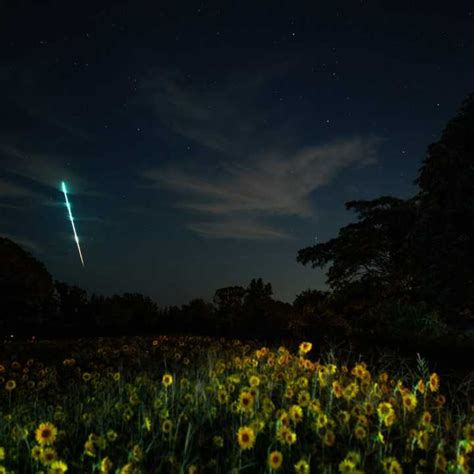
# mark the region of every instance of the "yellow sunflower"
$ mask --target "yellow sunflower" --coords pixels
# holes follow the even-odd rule
[[[243,426],[238,429],[237,436],[237,440],[239,445],[242,450],[252,449],[255,443],[256,437],[254,430],[248,426]]]
[[[250,392],[244,390],[240,393],[239,398],[239,410],[244,412],[248,412],[252,410],[254,403],[254,399]]]
[[[283,460],[283,456],[281,452],[279,451],[274,451],[269,454],[268,459],[268,466],[273,470],[278,470],[282,465]]]
[[[173,378],[171,374],[167,373],[163,375],[162,380],[163,385],[164,385],[167,387],[171,386],[173,382]]]
[[[402,397],[403,406],[406,410],[410,412],[414,411],[417,405],[417,402],[416,395],[408,392],[408,393],[403,394]]]
[[[68,469],[68,467],[66,463],[60,460],[56,461],[54,461],[51,465],[50,470],[49,468],[48,474],[64,474]]]
[[[163,421],[162,426],[162,431],[167,434],[168,434],[171,432],[173,425],[172,421],[169,419],[167,419]]]
[[[101,460],[99,467],[100,471],[101,474],[108,474],[112,471],[113,465],[113,464],[109,457],[107,456]]]
[[[299,349],[300,353],[305,354],[311,351],[312,347],[312,343],[310,342],[303,342],[299,345]]]
[[[53,447],[47,447],[43,449],[41,453],[40,460],[44,465],[50,465],[55,461],[57,460],[57,454]]]
[[[294,469],[296,473],[301,474],[309,474],[310,472],[310,467],[308,463],[308,462],[303,459],[299,460],[294,466]]]
[[[44,422],[46,423],[41,423],[35,432],[35,437],[37,441],[40,445],[53,444],[56,439],[58,430],[53,424],[49,422]]]
[[[435,392],[438,391],[439,387],[440,379],[437,373],[433,373],[430,375],[429,382],[429,388],[431,392]]]
[[[16,388],[16,381],[12,379],[13,380],[8,380],[5,385],[5,388],[6,390],[11,392],[12,391]]]

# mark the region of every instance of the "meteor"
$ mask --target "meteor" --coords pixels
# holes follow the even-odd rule
[[[64,194],[66,206],[68,210],[69,216],[72,226],[80,258],[83,266],[85,266],[81,250],[79,243],[79,241],[75,227],[70,204],[67,195],[67,191],[65,182],[62,182],[62,190]]]

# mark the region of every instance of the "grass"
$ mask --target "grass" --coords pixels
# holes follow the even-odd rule
[[[310,343],[292,347],[263,347],[258,343],[200,337],[160,337],[153,338],[128,338],[26,343],[11,346],[4,354],[0,367],[0,472],[28,473],[32,472],[171,473],[260,473],[282,472],[355,473],[395,473],[473,472],[474,416],[472,399],[445,397],[442,381],[420,357],[416,368],[399,370],[367,364],[354,358],[345,360],[329,351],[314,357],[315,350]]]

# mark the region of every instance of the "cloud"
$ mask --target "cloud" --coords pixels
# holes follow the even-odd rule
[[[261,240],[288,239],[292,238],[289,234],[274,227],[250,220],[231,219],[227,219],[216,222],[200,222],[187,225],[188,228],[202,236],[214,238],[229,238],[240,239]]]
[[[265,141],[272,140],[274,131],[267,132],[269,111],[260,110],[255,105],[261,95],[262,90],[273,81],[280,81],[300,61],[296,59],[289,61],[276,58],[269,58],[266,66],[262,64],[256,65],[248,64],[246,69],[242,68],[236,69],[218,84],[200,84],[170,71],[157,73],[153,78],[143,81],[142,86],[143,97],[140,102],[147,107],[151,107],[163,126],[182,136],[216,152],[234,156],[239,156],[255,148],[258,143],[265,145]]]
[[[29,152],[22,149],[15,145],[7,144],[0,144],[0,155],[5,164],[5,170],[22,178],[25,178],[45,187],[58,190],[61,181],[65,180],[74,183],[74,189],[80,190],[80,194],[95,196],[101,195],[101,193],[95,190],[91,182],[72,170],[67,164],[68,159],[64,157]],[[30,197],[40,198],[45,199],[41,193],[35,193],[29,192]],[[11,184],[12,187],[19,187],[15,184]]]
[[[5,180],[0,177],[0,197],[5,198],[35,198],[42,197],[41,195],[30,190],[24,187],[14,183]]]
[[[318,146],[308,147],[285,154],[275,152],[266,154],[244,164],[230,162],[223,166],[218,174],[200,174],[180,169],[177,165],[164,168],[149,169],[142,174],[150,186],[170,190],[184,197],[174,205],[179,207],[217,218],[225,218],[221,222],[212,224],[191,224],[189,228],[203,235],[228,236],[238,237],[245,235],[261,238],[288,238],[287,234],[282,230],[266,227],[254,220],[250,225],[245,225],[246,232],[238,229],[242,222],[226,219],[230,216],[252,216],[256,219],[266,216],[288,216],[311,217],[313,213],[310,198],[312,192],[330,183],[343,169],[355,164],[368,164],[374,162],[376,146],[380,140],[375,137],[356,137]]]
[[[252,81],[250,71],[238,78],[233,78],[219,88],[201,88],[169,76],[161,76],[146,86],[151,98],[149,102],[162,123],[175,132],[195,142],[211,153],[201,153],[202,158],[185,164],[181,158],[180,162],[148,168],[140,174],[148,187],[169,190],[178,196],[174,206],[213,219],[207,222],[191,222],[187,227],[203,236],[264,239],[290,238],[284,229],[273,227],[262,221],[277,217],[289,217],[311,218],[314,214],[310,195],[316,190],[331,183],[343,170],[352,166],[366,166],[376,162],[376,151],[382,139],[374,135],[346,137],[308,146],[295,143],[298,136],[295,123],[287,121],[268,125],[272,110],[259,111],[255,104],[262,89],[284,71],[287,67]]]

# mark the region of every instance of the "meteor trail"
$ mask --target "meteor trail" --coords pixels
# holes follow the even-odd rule
[[[66,187],[65,182],[62,182],[62,190],[64,194],[65,200],[73,230],[78,250],[83,267],[84,265],[85,267],[84,262],[81,250],[79,243],[79,241],[75,227],[70,204],[68,200]]]

